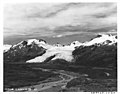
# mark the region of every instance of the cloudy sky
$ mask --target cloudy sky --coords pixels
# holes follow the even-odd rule
[[[6,4],[4,7],[4,43],[7,44],[14,44],[21,41],[27,39],[34,38],[41,39],[39,38],[45,39],[48,43],[52,43],[53,44],[57,42],[64,44],[77,40],[81,42],[87,41],[88,40],[94,36],[99,33],[109,33],[116,34],[117,26],[117,7],[116,3],[26,3],[20,4]]]

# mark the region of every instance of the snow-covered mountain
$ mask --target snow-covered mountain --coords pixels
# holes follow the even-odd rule
[[[116,36],[108,35],[98,34],[100,35],[98,35],[94,38],[89,41],[82,43],[78,42],[80,41],[75,41],[68,45],[63,46],[63,45],[58,44],[52,45],[49,44],[45,41],[41,39],[39,40],[35,39],[31,39],[24,41],[21,42],[17,44],[12,46],[9,50],[4,53],[7,58],[4,59],[14,60],[11,58],[16,58],[17,56],[17,58],[21,56],[23,60],[23,57],[28,57],[30,58],[25,58],[24,62],[25,60],[28,64],[29,63],[44,62],[46,60],[51,57],[53,57],[49,60],[63,59],[69,62],[73,61],[74,57],[73,56],[73,52],[76,48],[81,46],[82,47],[88,47],[93,45],[94,47],[94,45],[100,47],[98,46],[105,45],[110,46],[115,44],[116,42],[117,44],[117,38]],[[22,59],[20,58],[18,59],[16,60],[18,60]],[[42,55],[41,53],[42,50]],[[30,57],[29,56],[30,54]]]
[[[116,43],[117,41],[116,36],[108,35],[99,35],[93,39],[92,40],[87,42],[81,43],[77,41],[72,42],[70,45],[64,46],[56,46],[52,47],[46,51],[46,53],[41,56],[39,56],[33,59],[27,61],[28,63],[39,62],[43,62],[48,58],[52,56],[54,56],[51,60],[59,59],[63,59],[70,62],[74,59],[72,53],[75,49],[75,47],[84,46],[99,45],[97,46],[104,45],[111,45]]]
[[[100,45],[100,44],[103,45],[111,45],[117,42],[117,37],[109,34],[110,35],[100,34],[98,35],[93,39],[90,39],[92,40],[84,43],[82,44],[85,46],[89,46],[97,44]]]
[[[4,61],[7,62],[17,62],[26,61],[30,59],[32,59],[43,54],[44,52],[45,54],[46,48],[50,48],[49,47],[48,43],[47,45],[46,42],[40,39],[40,40],[33,39],[29,39],[29,40],[22,41],[19,43],[10,47],[11,48],[7,50],[9,51],[4,52]]]
[[[19,43],[15,45],[14,44],[12,48],[14,48],[18,46],[20,47],[18,48],[21,48],[27,45],[27,46],[35,44],[39,47],[43,47],[43,48],[47,49],[51,47],[51,45],[47,44],[46,41],[42,40],[43,39],[36,40],[38,39],[27,39],[29,40],[22,41]]]
[[[83,44],[77,41],[75,41],[73,42],[69,45],[67,45],[63,46],[59,44],[55,45],[54,45],[50,48],[47,49],[45,54],[44,54],[41,56],[39,56],[33,59],[27,61],[27,63],[39,62],[43,62],[48,58],[52,56],[54,57],[50,59],[52,60],[61,59],[63,59],[67,61],[71,62],[73,58],[72,53],[73,49],[74,51],[76,46],[81,46],[79,45]]]
[[[13,46],[11,45],[5,44],[3,50],[5,52],[6,52]]]

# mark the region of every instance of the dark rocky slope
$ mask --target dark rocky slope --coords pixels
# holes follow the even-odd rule
[[[102,45],[98,46],[98,45],[87,46],[83,47],[85,46],[81,46],[77,48],[73,51],[74,60],[75,64],[80,65],[90,66],[95,67],[112,67],[116,68],[117,66],[117,44],[113,44],[115,45]]]
[[[35,42],[31,43],[33,44],[27,45],[27,41],[23,41],[22,43],[15,46],[16,47],[12,47],[6,52],[4,52],[4,62],[10,62],[8,63],[13,62],[24,62],[30,59],[32,59],[45,53],[46,51],[46,49],[42,47],[39,47]]]

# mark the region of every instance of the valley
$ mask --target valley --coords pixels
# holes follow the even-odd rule
[[[113,69],[109,68],[101,68],[97,67],[93,68],[89,68],[84,66],[75,66],[77,67],[70,65],[72,66],[67,66],[46,64],[47,65],[43,64],[35,63],[37,64],[15,64],[11,67],[16,66],[14,67],[19,66],[31,68],[33,73],[31,77],[30,71],[31,70],[27,71],[27,75],[22,74],[19,74],[19,77],[22,77],[22,79],[20,78],[16,80],[13,81],[9,79],[10,77],[13,79],[15,79],[15,77],[8,75],[7,76],[5,82],[8,78],[9,86],[12,86],[8,88],[9,87],[5,84],[5,88],[6,92],[64,92],[64,91],[68,92],[79,91],[79,92],[86,91],[112,91],[110,90],[115,91],[117,90],[117,82],[115,74],[116,74]],[[20,81],[22,80],[25,82],[20,84],[16,82],[18,81]],[[42,77],[43,76],[40,74],[43,74],[44,79],[39,80],[41,79],[38,77]],[[108,76],[104,73],[108,73],[111,75],[109,76]],[[38,75],[33,77],[33,74],[35,74],[37,73],[37,74]],[[12,84],[14,82],[17,85]],[[38,73],[40,71],[43,73]],[[31,82],[29,79],[32,79]],[[29,84],[27,81],[29,80]],[[19,72],[21,72],[20,69]],[[34,69],[35,71],[35,72],[33,71]],[[24,75],[24,77],[22,76]],[[17,74],[16,75],[17,77]]]

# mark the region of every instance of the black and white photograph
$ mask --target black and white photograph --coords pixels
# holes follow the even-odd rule
[[[118,41],[117,28],[117,2],[55,2],[45,2],[47,3],[39,2],[29,2],[25,3],[5,3],[3,9],[3,71],[3,92],[117,92],[118,90],[117,81],[118,83],[117,66],[118,65],[117,58],[117,45]]]

